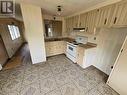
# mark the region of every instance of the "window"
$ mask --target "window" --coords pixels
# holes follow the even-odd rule
[[[48,35],[49,37],[53,36],[52,32],[52,28],[49,27],[48,30]]]
[[[8,25],[8,27],[12,40],[14,40],[20,37],[20,34],[18,26],[12,25]]]

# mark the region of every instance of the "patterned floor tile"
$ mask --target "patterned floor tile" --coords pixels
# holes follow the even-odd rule
[[[52,91],[44,95],[61,95],[61,93],[59,89]]]
[[[19,69],[16,69],[15,71],[15,69],[11,72],[10,73],[9,78],[15,79],[13,78],[18,79],[23,79],[24,73],[24,71]]]
[[[79,76],[83,74],[80,70],[79,72],[76,68],[72,68],[74,69],[67,70],[67,72],[70,78],[74,79],[78,77],[81,77]]]
[[[81,92],[86,93],[95,87],[95,86],[90,84],[88,81],[89,80],[83,80],[79,78],[75,78],[77,79],[73,79],[75,80],[73,81],[77,87],[78,87]]]
[[[48,62],[44,63],[40,63],[35,66],[38,66],[38,69],[42,71],[44,69],[50,69],[50,64],[49,66]]]
[[[28,75],[32,73],[32,69],[31,66],[29,66],[25,68],[24,73],[24,74]]]
[[[38,82],[36,82],[29,85],[25,85],[27,86],[23,85],[21,90],[20,92],[20,95],[41,95],[40,87]]]
[[[78,88],[72,83],[69,83],[61,87],[61,91],[62,95],[80,95],[80,92]]]
[[[51,68],[53,72],[54,75],[57,74],[64,72],[66,70],[62,67],[60,66],[56,66]]]
[[[50,57],[47,58],[47,62],[33,65],[30,58],[30,56],[31,55],[25,54],[29,52],[24,52],[24,57],[21,66],[14,69],[2,71],[0,71],[0,95],[119,95],[119,94],[115,92],[115,91],[105,84],[105,80],[107,79],[107,75],[100,71],[96,68],[92,66],[89,67],[85,69],[83,69],[69,60],[65,55],[61,55]]]
[[[49,69],[46,68],[42,70],[41,68],[39,71],[39,78],[42,79],[50,77],[53,75],[51,69]]]
[[[88,93],[88,95],[104,95],[102,94],[95,88],[95,89],[90,90]]]
[[[57,85],[55,79],[56,78],[50,77],[49,78],[41,80],[40,81],[41,92],[43,93],[47,93],[53,90],[57,89]]]
[[[13,91],[14,92],[9,92],[8,95],[20,95],[19,92]]]
[[[59,87],[65,84],[70,82],[71,80],[66,72],[62,72],[64,73],[61,73],[55,76],[56,82]]]
[[[6,83],[2,88],[3,91],[8,92],[16,91],[20,91],[21,87],[22,81],[17,79],[11,79],[13,80],[8,79],[6,82]]]
[[[39,81],[39,77],[38,73],[34,72],[36,73],[27,74],[29,75],[24,75],[23,84],[26,85],[30,84],[37,81],[38,79]]]
[[[105,83],[101,82],[97,87],[98,91],[103,94],[112,95],[120,95],[117,93],[107,85]]]

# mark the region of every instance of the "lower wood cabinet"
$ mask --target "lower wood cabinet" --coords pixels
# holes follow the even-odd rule
[[[93,61],[93,60],[95,57],[95,48],[85,49],[84,47],[80,47],[80,45],[77,49],[77,64],[81,66],[82,68],[86,68],[92,65]]]
[[[46,56],[51,56],[65,53],[66,49],[67,44],[66,46],[66,41],[52,41],[50,42],[45,42],[46,52]]]

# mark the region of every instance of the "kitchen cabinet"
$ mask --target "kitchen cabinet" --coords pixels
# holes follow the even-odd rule
[[[66,31],[67,35],[69,35],[70,29],[70,18],[68,18],[65,20],[66,24]]]
[[[74,27],[75,28],[78,28],[79,26],[79,15],[75,15],[77,16],[70,17],[65,19],[66,25],[66,31],[69,36],[70,32],[72,32]]]
[[[77,51],[77,64],[81,66],[82,68],[86,68],[92,65],[94,57],[95,57],[95,49],[97,48],[86,49],[83,47],[78,46]]]
[[[87,32],[91,34],[95,32],[94,31],[97,19],[96,20],[97,16],[97,10],[94,10],[87,13],[86,27],[87,28],[86,31]]]
[[[101,8],[96,11],[98,11],[97,16],[97,20],[96,27],[111,27],[111,21],[114,8],[114,5],[108,5],[110,6],[106,6]]]
[[[66,31],[69,36],[70,33],[73,29],[73,18],[66,18],[65,23],[66,21]]]
[[[112,20],[111,19],[112,25],[113,27],[118,26],[116,27],[122,26],[126,26],[127,24],[127,0],[126,2],[124,1],[125,2],[120,2],[115,4],[114,6],[115,6],[113,15]]]
[[[80,15],[80,20],[79,27],[80,27],[82,28],[87,27],[87,23],[86,25],[87,19],[87,13],[84,13]]]
[[[72,17],[73,19],[73,28],[75,28],[79,27],[79,16],[77,15]]]
[[[100,28],[103,27],[107,28],[114,27],[123,27],[127,26],[127,1],[125,0],[121,0],[123,1],[113,4],[97,9],[84,13],[83,13],[79,15],[74,16],[66,19],[67,32],[71,32],[73,29],[74,28],[78,28],[78,27],[82,28],[86,28],[86,32],[91,33],[89,34],[93,34],[95,32],[96,28]]]
[[[64,41],[50,41],[52,42],[47,42],[45,43],[46,51],[46,56],[51,56],[65,53],[66,49],[66,42]]]

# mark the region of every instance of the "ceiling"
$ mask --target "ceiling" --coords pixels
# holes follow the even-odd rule
[[[106,1],[114,1],[112,0],[16,0],[16,2],[21,3],[19,2],[24,2],[33,4],[37,5],[41,7],[43,11],[43,13],[51,15],[57,15],[57,6],[60,5],[62,6],[62,12],[61,16],[68,16],[73,14],[84,10],[96,5],[100,3],[102,3]]]

